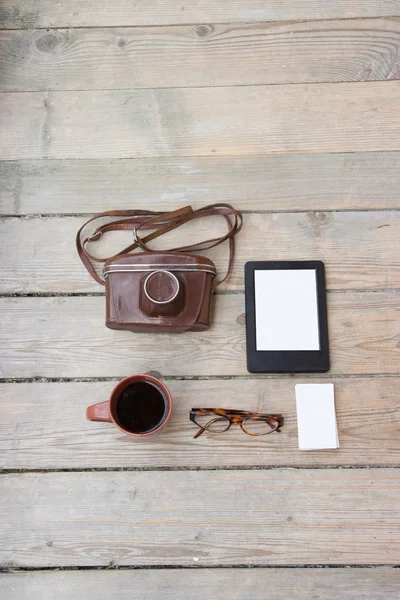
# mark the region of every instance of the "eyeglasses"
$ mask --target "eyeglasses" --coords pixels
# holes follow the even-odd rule
[[[214,408],[192,408],[190,412],[190,420],[197,425],[200,429],[193,437],[196,438],[206,431],[214,433],[221,433],[226,431],[230,428],[232,424],[239,425],[244,433],[254,436],[266,435],[275,431],[280,431],[280,427],[284,425],[284,417],[280,414],[269,414],[246,411]]]

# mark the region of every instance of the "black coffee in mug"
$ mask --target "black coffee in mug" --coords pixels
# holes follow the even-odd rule
[[[150,432],[161,424],[167,415],[168,409],[168,404],[167,399],[162,390],[152,383],[145,381],[136,381],[125,387],[118,397],[116,405],[116,414],[119,422],[122,427],[132,433],[137,434],[141,434]]]

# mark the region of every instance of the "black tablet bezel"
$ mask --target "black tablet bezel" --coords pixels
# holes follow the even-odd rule
[[[325,270],[323,261],[252,261],[245,264],[245,287],[246,321],[247,369],[250,373],[262,373],[275,372],[279,373],[304,372],[327,372],[330,367],[326,296],[325,283]],[[256,346],[255,297],[254,270],[289,270],[292,269],[308,269],[317,271],[316,272],[320,351],[257,351]]]

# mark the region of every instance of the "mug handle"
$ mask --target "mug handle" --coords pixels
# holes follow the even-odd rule
[[[86,418],[91,421],[113,422],[110,414],[109,405],[110,403],[109,400],[102,402],[87,407],[86,414]]]

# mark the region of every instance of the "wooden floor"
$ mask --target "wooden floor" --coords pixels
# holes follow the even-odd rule
[[[400,410],[399,386],[400,358],[400,0],[288,0],[262,2],[258,0],[149,0],[137,3],[124,0],[2,0],[0,42],[1,349],[0,477],[0,595],[3,600],[110,600],[226,600],[338,600],[398,600],[400,593]],[[216,298],[214,325],[210,331],[166,337],[112,331],[104,328],[104,296],[76,258],[74,234],[90,214],[114,208],[172,209],[191,203],[195,208],[211,202],[230,202],[246,213],[233,274]],[[254,259],[321,259],[326,263],[332,370],[324,376],[249,376],[245,366],[243,264]],[[164,377],[176,403],[169,426],[152,440],[131,441],[109,425],[85,421],[85,406],[106,399],[119,377],[148,370]],[[299,452],[293,386],[298,381],[334,382],[341,449],[333,451]],[[235,430],[194,440],[189,408],[210,405],[285,413],[282,434],[254,440]],[[170,240],[209,237],[221,230],[217,221],[170,234]],[[122,246],[124,234],[101,244],[104,254]],[[222,269],[226,259],[225,247],[211,255]]]

